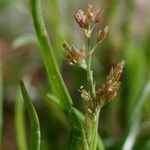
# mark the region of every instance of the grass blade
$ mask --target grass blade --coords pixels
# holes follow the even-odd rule
[[[12,45],[11,45],[13,49],[17,49],[21,47],[33,44],[35,44],[33,45],[37,44],[37,41],[35,36],[31,34],[26,34],[22,35],[18,37],[13,41]]]
[[[16,137],[18,148],[20,150],[27,150],[27,145],[25,132],[24,119],[24,106],[23,97],[22,97],[20,89],[18,89],[16,98],[15,107],[15,121],[16,133]]]
[[[31,122],[31,132],[30,147],[31,150],[40,150],[40,139],[41,141],[40,127],[39,120],[35,109],[30,99],[26,89],[23,81],[21,79],[20,81],[20,86],[24,100],[25,106]]]
[[[68,92],[66,88],[60,73],[59,70],[57,63],[56,65],[56,60],[54,57],[53,51],[48,36],[44,22],[44,20],[42,14],[40,0],[31,0],[31,11],[33,19],[35,29],[39,43],[41,48],[40,49],[41,54],[43,58],[44,63],[48,74],[49,79],[54,89],[57,93],[59,99],[61,99],[61,103],[63,104],[64,108],[69,109],[72,105],[72,101]]]
[[[59,107],[63,108],[63,106],[61,104],[59,99],[55,96],[49,93],[50,94],[47,94],[48,99],[49,99],[54,103],[58,105]]]
[[[100,136],[98,136],[97,141],[97,150],[105,150],[105,148],[102,140]]]
[[[63,109],[63,106],[61,104],[59,99],[53,95],[49,93],[47,95],[48,99],[52,101],[54,103],[59,107]],[[74,110],[81,122],[83,122],[85,118],[84,119],[84,115],[77,109],[73,107]]]

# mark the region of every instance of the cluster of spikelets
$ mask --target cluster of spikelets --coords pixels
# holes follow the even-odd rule
[[[101,21],[103,15],[103,11],[98,9],[99,10],[93,11],[93,6],[91,5],[87,5],[85,9],[83,10],[79,9],[77,12],[76,11],[74,15],[75,19],[81,28],[88,29],[91,24],[94,23],[99,23],[97,22]]]
[[[99,9],[94,12],[93,9],[92,5],[87,5],[84,11],[80,9],[74,13],[75,20],[76,20],[80,27],[84,29],[86,36],[89,37],[91,33],[94,28],[96,23],[100,22],[102,19],[103,13],[104,15],[103,11],[99,10]],[[66,42],[63,45],[63,47],[68,53],[67,59],[67,63],[71,65],[78,65],[84,69],[86,69],[86,60],[85,62],[86,57],[85,48],[80,49],[76,49],[76,48],[70,45]],[[97,39],[96,47],[93,47],[91,51],[91,55],[92,53],[100,43],[102,43],[105,38],[108,31],[108,27],[107,25],[104,29],[100,30],[99,31]]]
[[[121,83],[119,81],[120,78],[124,67],[125,61],[122,61],[115,66],[117,67],[112,68],[106,78],[106,82],[100,88],[96,90],[95,98],[93,99],[89,91],[85,90],[83,86],[81,86],[80,90],[82,99],[83,97],[84,102],[84,106],[87,113],[91,114],[96,111],[97,108],[102,106],[109,101],[110,101],[116,97],[119,88]],[[108,30],[108,25],[101,30],[99,30],[95,46],[92,48],[91,46],[91,50],[89,54],[85,48],[79,49],[77,49],[70,45],[66,42],[63,44],[63,48],[67,51],[68,54],[67,59],[67,63],[71,65],[77,65],[81,67],[86,70],[87,69],[87,65],[86,61],[87,55],[92,55],[92,54],[95,50],[99,44],[103,42],[107,34]],[[79,10],[74,13],[75,20],[84,31],[85,34],[87,38],[90,38],[93,30],[96,24],[101,21],[104,13],[103,11],[99,9],[95,11],[93,10],[93,6],[88,4],[84,10],[79,9]]]

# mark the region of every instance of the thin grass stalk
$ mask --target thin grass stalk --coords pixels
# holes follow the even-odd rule
[[[1,59],[0,62],[0,150],[1,148],[2,135],[3,123],[3,76],[2,78],[3,74],[2,72],[2,68]]]
[[[93,80],[93,73],[91,69],[91,65],[92,55],[90,54],[91,50],[91,46],[90,37],[88,37],[87,41],[88,39],[87,46],[88,51],[87,58],[87,81],[90,92],[93,99],[95,99],[95,90]]]
[[[25,126],[24,122],[25,120],[24,108],[24,104],[22,95],[20,89],[18,89],[15,103],[15,124],[16,134],[16,138],[18,149],[19,150],[27,150],[27,144],[25,130]]]
[[[38,116],[34,107],[30,99],[26,89],[23,81],[21,79],[20,81],[20,85],[21,91],[23,96],[26,109],[30,119],[31,125],[31,129],[30,144],[30,150],[40,150],[41,136],[40,129],[40,125],[39,121]]]
[[[94,113],[93,112],[93,116],[91,119],[91,116],[87,115],[85,117],[85,126],[86,136],[89,146],[89,150],[95,150],[97,149],[98,135],[98,128],[99,118],[100,110],[98,111]],[[86,57],[87,68],[86,72],[87,76],[87,80],[88,88],[90,92],[91,96],[94,102],[95,98],[95,86],[93,80],[93,71],[91,69],[92,57],[91,50],[92,52],[91,43],[91,33],[90,33],[91,31],[90,30],[88,35],[87,33],[87,59]]]
[[[105,149],[102,139],[101,140],[100,136],[98,136],[97,141],[98,141],[97,144],[97,150],[105,150]]]

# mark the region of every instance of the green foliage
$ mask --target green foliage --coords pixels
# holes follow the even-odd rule
[[[35,109],[30,99],[24,84],[22,80],[20,80],[20,86],[21,90],[24,100],[25,106],[29,116],[31,124],[31,129],[30,144],[30,149],[35,150],[40,150],[41,137],[40,128],[39,120]]]
[[[24,103],[22,95],[20,88],[19,88],[17,92],[17,94],[15,104],[15,121],[16,133],[15,131],[16,135],[17,142],[18,146],[17,144],[19,150],[27,150],[26,134],[25,133],[25,123],[24,125],[25,120],[24,105]]]

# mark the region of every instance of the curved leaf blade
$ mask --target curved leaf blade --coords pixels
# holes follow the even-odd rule
[[[30,145],[30,149],[35,150],[40,150],[41,132],[40,134],[40,125],[39,121],[38,116],[34,107],[30,99],[24,84],[23,80],[20,80],[20,86],[24,100],[25,106],[31,122],[31,134]]]

